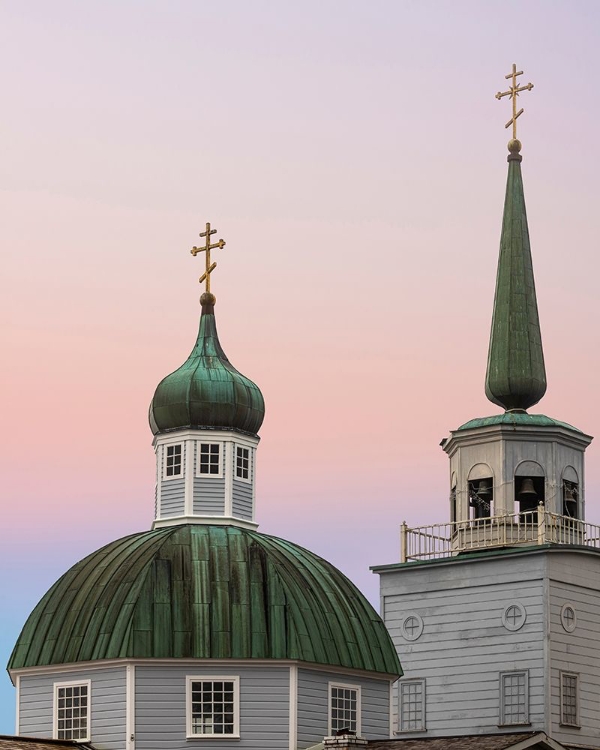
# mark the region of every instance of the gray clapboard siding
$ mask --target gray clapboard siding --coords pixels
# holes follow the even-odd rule
[[[398,651],[405,674],[404,679],[421,678],[426,679],[426,736],[498,731],[500,700],[499,672],[526,669],[529,675],[529,715],[533,729],[544,729],[545,686],[544,673],[544,588],[545,564],[542,556],[511,557],[507,555],[488,559],[463,560],[383,572],[381,579],[382,607],[386,624]],[[519,631],[509,631],[502,625],[502,615],[506,607],[516,601],[522,602],[527,612],[526,623]],[[405,640],[402,633],[403,618],[414,612],[424,620],[423,635],[416,641]],[[398,728],[398,685],[394,689],[394,728]]]
[[[252,520],[252,515],[253,495],[252,484],[234,479],[232,487],[232,500],[233,516],[247,520]]]
[[[171,480],[163,480],[161,484],[161,517],[170,517],[184,514],[185,506],[185,486],[184,479],[173,479]]]
[[[200,744],[206,750],[230,750],[243,748],[285,750],[289,747],[289,667],[254,667],[192,666],[184,667],[167,665],[163,666],[137,666],[136,671],[136,750],[189,750],[191,745]],[[203,675],[218,676],[237,675],[240,679],[240,740],[186,740],[186,679],[188,675],[199,676]]]
[[[298,748],[307,748],[321,741],[328,731],[329,682],[357,685],[361,687],[361,735],[370,740],[389,738],[389,681],[364,678],[300,668],[298,672],[298,707],[297,712]]]
[[[225,509],[225,481],[223,478],[197,477],[194,480],[194,484],[193,513],[201,515],[224,515]]]
[[[548,556],[549,589],[550,676],[552,734],[558,741],[567,742],[597,744],[600,733],[600,713],[598,699],[600,692],[600,556],[574,552]],[[574,729],[560,726],[560,671],[569,671],[579,674],[580,719],[581,729]],[[573,633],[566,632],[562,626],[560,616],[562,606],[567,603],[572,604],[576,612],[577,624]]]
[[[126,667],[115,667],[56,674],[21,676],[20,683],[19,703],[20,719],[19,734],[48,738],[52,737],[53,727],[54,682],[78,682],[84,680],[91,680],[91,737],[94,746],[102,750],[124,750],[126,738]]]

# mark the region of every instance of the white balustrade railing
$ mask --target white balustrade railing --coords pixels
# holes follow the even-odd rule
[[[527,512],[430,525],[409,529],[404,522],[401,528],[401,561],[443,558],[465,552],[510,546],[552,543],[582,545],[600,549],[600,526],[588,523],[582,520],[549,512],[541,505],[535,510]]]

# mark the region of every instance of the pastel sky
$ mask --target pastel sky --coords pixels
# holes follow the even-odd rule
[[[274,2],[4,0],[0,6],[0,54],[3,100],[1,178],[3,466],[0,625],[0,660],[5,664],[23,622],[42,594],[73,562],[112,539],[151,526],[155,464],[146,410],[158,380],[183,362],[196,339],[200,264],[188,251],[208,220],[226,241],[213,280],[221,342],[234,365],[260,385],[268,406],[258,458],[258,514],[262,530],[297,541],[336,563],[377,603],[377,583],[368,566],[398,560],[398,525],[447,520],[448,470],[439,440],[470,418],[496,413],[483,388],[506,173],[508,102],[494,99],[514,61],[536,87],[521,98],[524,178],[549,387],[543,402],[533,410],[570,422],[592,435],[600,430],[598,315],[600,169],[600,88],[598,84],[600,3],[580,0],[393,0]],[[587,452],[588,519],[599,522],[600,460],[595,442]],[[14,732],[14,691],[7,677],[0,679],[0,733]]]

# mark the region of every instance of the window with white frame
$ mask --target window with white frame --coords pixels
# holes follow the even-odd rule
[[[399,728],[400,732],[421,731],[425,730],[425,679],[410,680],[401,680],[399,684]]]
[[[360,735],[361,693],[360,686],[337,683],[329,683],[329,734],[332,735],[342,730],[348,730]]]
[[[187,737],[239,737],[239,677],[235,676],[199,677],[189,676],[187,680]]]
[[[561,725],[579,727],[579,678],[578,674],[567,672],[560,672],[561,717],[560,721]]]
[[[236,448],[236,478],[241,479],[246,481],[250,481],[250,449],[239,445]]]
[[[221,451],[221,446],[217,443],[199,443],[198,466],[198,474],[202,476],[211,476],[216,477],[221,475],[221,467],[220,463]]]
[[[90,699],[91,685],[90,681],[69,683],[54,683],[54,738],[64,740],[76,740],[81,741],[90,739]]]
[[[181,443],[176,445],[170,445],[166,446],[164,473],[165,478],[180,476],[182,473],[182,447]]]
[[[529,708],[528,675],[528,671],[513,671],[509,672],[500,673],[500,725],[521,725],[529,723]]]

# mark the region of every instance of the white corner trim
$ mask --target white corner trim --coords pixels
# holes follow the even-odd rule
[[[256,447],[251,451],[251,455],[252,483],[251,485],[252,489],[252,521],[255,521],[256,515],[256,451]]]
[[[298,693],[298,669],[297,665],[290,665],[289,707],[289,750],[297,750],[297,736],[298,732],[297,721]]]
[[[78,740],[80,742],[91,742],[91,710],[92,702],[91,679],[85,680],[71,680],[63,682],[53,682],[53,739],[58,739],[58,692],[59,688],[66,687],[87,686],[87,726],[86,737]]]
[[[126,750],[134,750],[135,746],[135,665],[129,664],[126,667]]]
[[[20,675],[17,675],[16,680],[16,704],[15,727],[15,735],[19,736],[20,732],[20,702],[21,698],[20,693]]]
[[[235,468],[233,445],[233,441],[226,441],[224,444],[224,474],[225,478],[224,489],[224,514],[231,517],[233,514],[233,499],[232,495],[233,479]]]
[[[193,514],[194,475],[194,461],[195,445],[194,441],[187,439],[185,443],[184,480],[185,480],[184,489],[184,512],[187,516]]]

